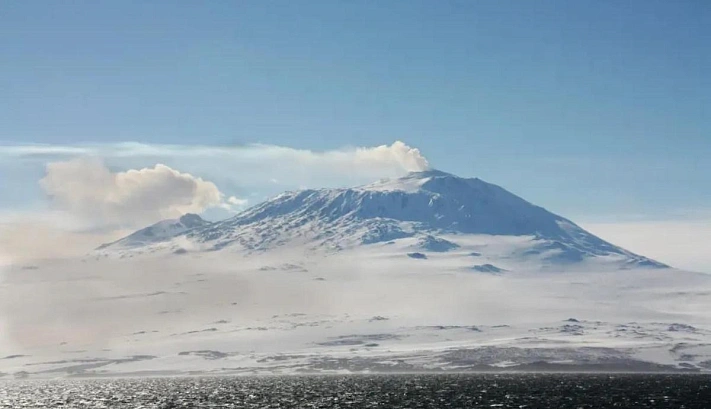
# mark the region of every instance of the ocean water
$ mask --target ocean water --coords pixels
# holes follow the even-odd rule
[[[596,408],[711,408],[711,376],[701,375],[659,374],[641,375],[511,374],[478,374],[474,375],[382,375],[326,376],[163,378],[27,381],[0,381],[0,408],[324,408]]]

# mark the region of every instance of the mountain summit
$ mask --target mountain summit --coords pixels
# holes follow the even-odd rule
[[[475,178],[462,178],[437,170],[429,170],[353,188],[327,189],[312,189],[288,192],[248,209],[229,219],[214,223],[202,222],[178,232],[173,237],[184,236],[203,250],[219,250],[227,247],[252,251],[268,251],[277,247],[299,245],[311,250],[339,251],[370,246],[415,242],[414,246],[423,251],[444,252],[459,248],[473,237],[498,241],[503,237],[515,238],[516,244],[497,251],[497,256],[521,261],[536,260],[549,265],[573,264],[597,259],[614,262],[622,266],[667,267],[662,264],[617,247],[584,230],[571,221],[530,203],[498,186]],[[127,247],[120,244],[133,236],[145,237],[143,230],[104,248]]]

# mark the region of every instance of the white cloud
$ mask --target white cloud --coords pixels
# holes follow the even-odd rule
[[[349,182],[358,177],[369,179],[401,175],[407,172],[426,170],[430,164],[419,150],[397,140],[390,145],[371,147],[351,147],[326,151],[318,151],[263,144],[252,144],[240,146],[213,146],[163,145],[132,143],[97,144],[91,145],[13,145],[0,147],[0,159],[22,158],[49,161],[80,157],[100,157],[108,163],[134,167],[140,162],[143,167],[156,162],[184,168],[183,164],[204,170],[215,172],[218,164],[220,171],[229,173],[232,178],[245,181],[253,178],[265,183],[273,179],[288,185],[310,184],[312,180],[324,181],[324,179],[345,178]]]
[[[429,163],[417,148],[413,148],[400,141],[396,141],[392,144],[369,147],[345,148],[344,149],[320,152],[268,145],[252,145],[242,148],[237,148],[244,157],[252,155],[269,159],[278,160],[282,163],[288,163],[320,168],[329,167],[331,171],[344,173],[353,172],[380,173],[421,171],[429,168]]]
[[[390,145],[383,145],[372,147],[353,147],[327,151],[317,151],[264,144],[251,144],[238,146],[174,145],[150,144],[127,142],[106,144],[66,145],[33,144],[27,145],[5,145],[0,151],[0,155],[15,157],[38,156],[76,156],[80,155],[104,157],[189,156],[232,156],[247,159],[257,157],[276,157],[284,159],[290,158],[301,163],[323,161],[327,162],[340,161],[365,165],[388,166],[395,165],[406,171],[416,171],[428,169],[429,165],[427,160],[418,149],[409,146],[401,141],[396,141]]]
[[[49,163],[46,167],[46,174],[40,183],[54,207],[97,226],[140,226],[167,218],[174,218],[186,213],[200,213],[210,207],[219,206],[222,202],[222,194],[213,183],[187,173],[183,173],[164,165],[158,164],[151,168],[133,169],[114,173],[98,160],[77,159],[68,161]]]
[[[711,246],[711,219],[699,219],[697,220],[640,221],[613,223],[582,223],[582,227],[610,242],[634,252],[668,264],[674,267],[688,270],[711,273]]]
[[[249,200],[245,199],[241,199],[234,196],[230,196],[227,200],[227,203],[234,206],[238,208],[242,208],[247,206]]]
[[[407,171],[422,171],[429,168],[429,164],[427,160],[421,153],[419,149],[411,147],[400,141],[395,141],[391,146],[383,145],[372,148],[359,148],[355,150],[355,163],[362,166],[369,166],[376,165],[380,163],[395,163]]]

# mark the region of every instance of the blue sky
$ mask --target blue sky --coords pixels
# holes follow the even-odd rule
[[[711,212],[711,50],[711,4],[707,1],[311,1],[214,2],[144,1],[1,2],[0,11],[0,151],[12,145],[106,145],[132,141],[153,145],[241,146],[257,143],[315,152],[332,151],[355,146],[373,147],[399,140],[420,149],[432,166],[464,176],[476,176],[503,186],[525,198],[571,218],[605,222],[686,218]],[[42,204],[43,194],[37,183],[45,170],[34,161],[8,154],[0,158],[0,209],[9,210]],[[196,165],[193,159],[159,158],[174,168],[214,181],[226,195],[261,198],[278,189],[229,178],[231,167],[217,163]],[[114,159],[108,165],[118,170],[156,164]]]

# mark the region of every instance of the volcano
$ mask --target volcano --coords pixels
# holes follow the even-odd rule
[[[106,254],[117,252],[125,255],[161,251],[186,252],[186,246],[193,251],[221,251],[226,249],[248,253],[274,251],[281,248],[299,247],[305,252],[329,254],[346,251],[375,251],[385,245],[399,244],[422,253],[450,253],[470,256],[474,254],[515,268],[517,264],[545,268],[564,268],[592,262],[620,268],[666,268],[664,264],[636,254],[614,245],[588,232],[569,220],[531,203],[500,187],[477,178],[464,178],[436,170],[429,170],[353,188],[313,189],[286,192],[223,221],[209,223],[194,215],[185,216],[177,221],[164,221],[141,230],[123,239],[99,248]]]

